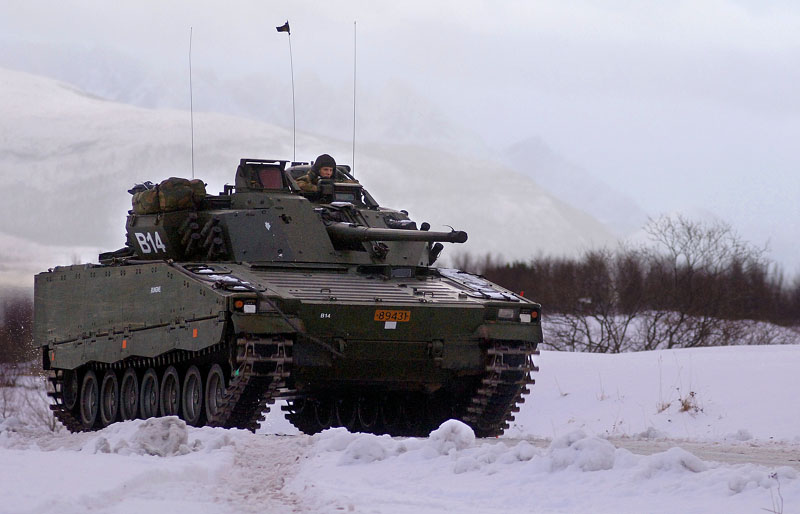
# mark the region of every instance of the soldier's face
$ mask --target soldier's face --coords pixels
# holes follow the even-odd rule
[[[319,171],[320,177],[323,178],[331,178],[333,174],[333,168],[331,167],[321,167]]]

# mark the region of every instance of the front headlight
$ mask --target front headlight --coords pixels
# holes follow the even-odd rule
[[[511,308],[499,308],[498,311],[498,319],[504,319],[511,320],[516,318],[516,310]]]
[[[255,299],[235,299],[233,305],[234,311],[240,312],[246,314],[253,314],[257,312],[257,307]]]
[[[529,323],[538,323],[540,320],[540,313],[538,309],[527,310],[523,309],[520,313],[519,320],[520,322]]]

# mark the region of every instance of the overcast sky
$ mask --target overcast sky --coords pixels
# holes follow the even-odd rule
[[[706,209],[732,223],[746,237],[759,245],[770,239],[776,256],[790,272],[800,271],[794,248],[800,236],[800,89],[800,3],[724,0],[563,2],[559,1],[480,2],[474,1],[335,2],[276,1],[138,1],[134,2],[54,1],[32,0],[0,4],[0,38],[54,45],[75,45],[119,51],[157,70],[186,69],[190,25],[193,29],[193,63],[196,68],[214,69],[220,76],[235,77],[268,70],[288,82],[288,49],[285,38],[274,27],[290,20],[296,77],[312,71],[337,88],[352,85],[353,22],[358,21],[358,87],[373,93],[396,79],[409,82],[461,125],[471,128],[496,150],[527,137],[538,136],[564,157],[633,197],[652,215],[682,208]]]

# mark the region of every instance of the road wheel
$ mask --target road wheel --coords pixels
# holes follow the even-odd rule
[[[195,426],[200,426],[202,411],[204,400],[202,388],[202,378],[199,369],[193,365],[186,372],[183,383],[182,406],[182,418],[189,424]]]
[[[148,368],[144,374],[142,379],[140,395],[140,402],[141,418],[146,419],[158,416],[159,399],[160,394],[158,377],[156,371],[152,368]]]
[[[225,406],[225,378],[220,364],[214,364],[210,369],[206,378],[205,397],[205,410],[208,421],[216,424]]]
[[[396,399],[396,395],[388,395],[383,397],[380,403],[380,421],[385,430],[389,434],[393,436],[399,422],[400,417],[404,415],[402,408],[398,401]]]
[[[80,391],[80,417],[83,430],[91,430],[94,426],[97,420],[99,400],[99,386],[95,371],[89,370],[84,375]]]
[[[345,397],[334,400],[335,410],[335,421],[337,422],[337,426],[344,427],[351,431],[353,431],[355,425],[358,407],[355,398],[346,395]]]
[[[79,392],[78,374],[76,370],[65,370],[63,375],[62,392],[62,401],[65,408],[71,411],[77,403]]]
[[[104,375],[100,389],[100,407],[99,411],[101,424],[105,427],[116,421],[119,409],[119,383],[116,374],[113,370],[107,370]]]
[[[320,429],[324,430],[331,427],[335,420],[334,405],[333,399],[329,398],[321,398],[314,403],[314,412],[316,421],[320,428]]]
[[[358,405],[358,420],[362,428],[363,429],[368,432],[375,430],[378,420],[380,411],[378,398],[374,396],[363,396],[359,398]]]
[[[120,388],[120,414],[122,420],[129,420],[134,419],[138,416],[139,402],[139,383],[136,371],[132,368],[127,368],[123,375]]]
[[[178,416],[180,409],[180,381],[178,373],[174,366],[169,366],[164,372],[161,382],[160,409],[161,416]]]

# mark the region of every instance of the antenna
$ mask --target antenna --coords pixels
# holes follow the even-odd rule
[[[192,76],[192,28],[190,25],[189,55],[189,71],[190,93],[190,106],[191,140],[191,159],[192,175],[192,179],[194,179],[194,153],[193,110],[193,99]]]
[[[355,163],[355,150],[356,128],[356,65],[357,33],[357,27],[355,19],[354,22],[354,46],[353,69],[353,127],[352,146],[352,150],[351,173],[354,173]]]
[[[288,40],[290,57],[291,81],[292,87],[292,103],[293,125],[293,161],[296,161],[296,125],[295,102],[295,88],[294,84],[293,61],[291,42],[291,36],[289,23],[287,19],[284,25],[275,28],[279,32],[286,32],[288,36]]]

